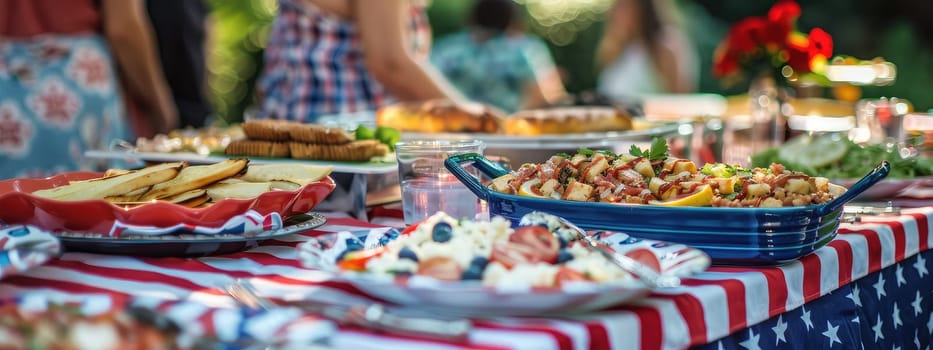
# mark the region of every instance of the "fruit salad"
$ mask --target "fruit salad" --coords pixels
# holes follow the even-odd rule
[[[344,270],[406,278],[413,275],[425,276],[444,281],[475,281],[489,287],[519,286],[532,287],[558,287],[569,282],[612,283],[633,280],[631,275],[610,263],[606,258],[577,241],[574,232],[564,227],[552,215],[540,213],[529,214],[518,227],[513,228],[507,218],[495,217],[488,221],[459,220],[440,212],[404,232],[397,237],[371,249],[363,249],[364,243],[339,240],[343,249],[335,259],[337,266]],[[660,271],[659,259],[648,249],[640,248],[627,251],[626,255],[635,256],[644,263]]]

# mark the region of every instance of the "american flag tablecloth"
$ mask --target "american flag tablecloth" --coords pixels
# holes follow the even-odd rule
[[[930,233],[933,208],[904,209],[899,217],[865,217],[861,223],[841,225],[839,237],[825,247],[799,261],[778,267],[716,267],[685,281],[682,287],[655,293],[634,304],[596,313],[558,318],[496,318],[477,320],[467,343],[456,343],[376,333],[343,326],[331,341],[337,348],[436,349],[460,348],[575,349],[595,348],[644,349],[679,348],[708,344],[713,348],[758,348],[785,347],[806,338],[822,341],[801,344],[819,348],[858,348],[840,339],[864,343],[865,348],[916,348],[930,344],[932,291],[929,261],[933,256],[926,253],[933,239]],[[262,291],[283,296],[313,291],[357,299],[363,293],[346,284],[330,280],[326,273],[301,267],[294,247],[312,236],[346,230],[364,230],[380,226],[337,214],[329,215],[327,224],[318,229],[273,240],[248,251],[221,256],[192,259],[170,258],[146,258],[69,253],[45,265],[0,281],[0,298],[40,295],[77,297],[103,293],[193,301],[216,307],[232,307],[236,305],[221,289],[235,278],[248,278]],[[908,287],[911,301],[899,301],[883,306],[885,311],[869,310],[858,320],[865,327],[878,326],[879,333],[857,332],[835,339],[848,330],[837,321],[815,322],[814,314],[833,312],[834,304],[820,297],[852,294],[863,299],[877,295],[880,302]],[[909,321],[923,324],[910,334],[901,334]],[[809,333],[819,337],[801,338]]]

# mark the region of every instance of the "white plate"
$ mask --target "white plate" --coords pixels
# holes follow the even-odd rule
[[[929,185],[933,184],[933,176],[906,179],[884,179],[875,184],[854,199],[856,201],[888,200],[900,196],[905,196],[910,197],[909,188],[916,185]],[[839,180],[831,180],[832,183],[838,184],[847,188],[854,184],[859,179],[841,179]]]
[[[402,140],[434,139],[455,140],[473,139],[483,141],[487,148],[530,149],[575,149],[581,147],[611,147],[614,143],[626,142],[651,141],[652,136],[659,135],[665,135],[677,132],[682,123],[657,123],[641,121],[635,123],[647,124],[635,129],[637,130],[584,133],[578,134],[553,134],[529,136],[480,133],[426,133],[402,132]]]
[[[484,287],[477,281],[448,282],[417,275],[406,279],[389,276],[337,270],[334,266],[335,258],[346,248],[345,240],[359,238],[370,249],[398,236],[397,230],[374,229],[369,231],[343,232],[323,236],[299,245],[299,258],[305,266],[332,270],[335,274],[335,279],[349,283],[370,295],[398,304],[450,314],[470,316],[523,316],[549,314],[563,314],[596,310],[636,300],[652,290],[636,279],[609,284],[587,282],[569,283],[560,287],[546,288],[534,288],[523,285],[501,285],[494,287]],[[603,232],[599,239],[621,253],[639,249],[647,249],[657,257],[660,263],[662,275],[685,277],[704,270],[710,265],[710,258],[702,251],[680,244],[638,239],[623,233],[613,232]]]

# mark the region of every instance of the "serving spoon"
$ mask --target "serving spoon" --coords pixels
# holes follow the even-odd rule
[[[584,243],[583,246],[590,250],[598,253],[607,259],[614,265],[631,274],[640,280],[649,287],[654,288],[670,288],[680,286],[680,278],[672,275],[663,275],[641,262],[626,255],[611,251],[602,246],[598,241],[581,228],[561,217],[550,214],[535,211],[525,215],[522,219],[522,224],[537,223],[549,223],[555,220],[559,223],[560,227],[573,233],[575,237]],[[559,230],[552,230],[553,233]]]

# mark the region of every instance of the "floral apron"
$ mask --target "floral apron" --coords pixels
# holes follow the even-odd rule
[[[42,177],[66,171],[87,170],[97,171],[108,164],[82,156],[85,151],[91,149],[105,149],[112,140],[125,139],[129,136],[125,109],[109,48],[102,37],[94,35],[47,35],[28,39],[7,40],[0,38],[0,179],[19,177]]]

